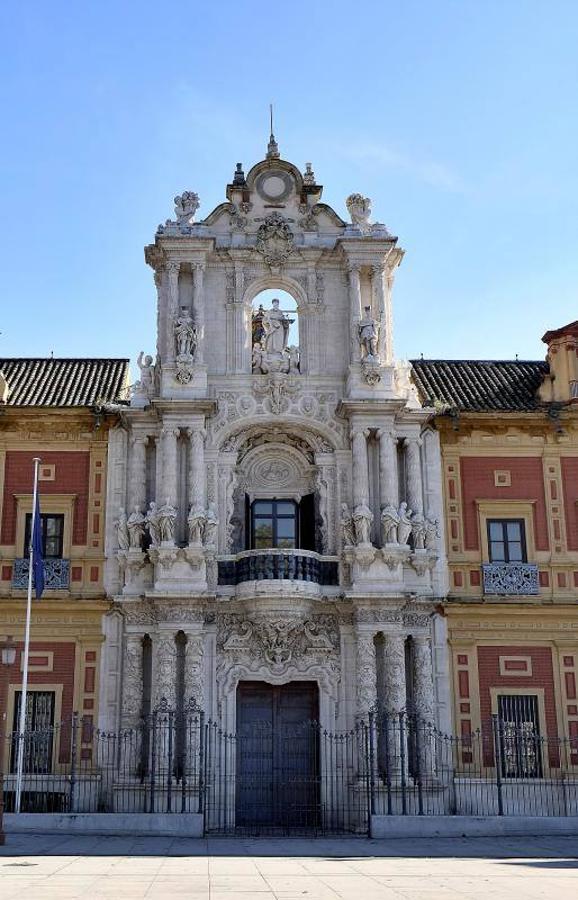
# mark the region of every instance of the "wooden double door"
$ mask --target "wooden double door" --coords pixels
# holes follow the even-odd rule
[[[320,789],[318,709],[318,688],[315,682],[293,682],[283,685],[273,685],[262,682],[239,682],[237,694],[236,769],[236,823],[238,827],[259,830],[275,829],[292,830],[316,828],[319,821]]]

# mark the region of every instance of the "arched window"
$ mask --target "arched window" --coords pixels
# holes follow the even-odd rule
[[[252,303],[252,368],[254,373],[265,374],[272,372],[294,373],[299,371],[299,341],[298,308],[295,299],[285,290],[266,289],[257,294]]]

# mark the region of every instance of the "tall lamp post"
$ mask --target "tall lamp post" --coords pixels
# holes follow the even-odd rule
[[[11,636],[7,636],[0,646],[0,662],[2,678],[2,695],[4,707],[0,714],[0,845],[5,844],[5,835],[3,827],[3,799],[4,777],[4,762],[6,755],[5,739],[7,731],[7,722],[8,692],[10,668],[14,665],[16,658],[16,646],[13,641]]]

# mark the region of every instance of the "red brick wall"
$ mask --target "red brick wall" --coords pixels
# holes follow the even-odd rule
[[[55,465],[56,476],[54,481],[43,481],[39,483],[41,511],[43,494],[52,494],[73,493],[77,495],[74,511],[72,534],[72,543],[76,545],[86,545],[88,496],[89,490],[89,452],[41,452],[42,463]],[[14,494],[33,493],[33,458],[36,453],[31,451],[10,451],[6,454],[1,538],[0,543],[13,544],[16,538],[16,514],[17,506]],[[24,548],[17,548],[17,554],[21,554]]]
[[[480,550],[480,542],[476,500],[515,500],[536,501],[533,509],[536,550],[548,550],[548,536],[542,462],[540,458],[476,457],[463,457],[460,462],[463,506],[465,550]],[[494,486],[494,473],[495,469],[511,471],[511,486]]]
[[[32,641],[30,645],[30,656],[40,656],[47,652],[53,652],[53,664],[52,671],[40,672],[29,671],[28,681],[30,686],[47,685],[63,685],[62,696],[61,718],[63,722],[69,722],[73,711],[74,695],[75,643],[66,643],[43,641],[36,642]],[[17,652],[14,665],[10,668],[7,679],[9,684],[22,684],[21,660],[23,653],[23,642],[16,642]],[[69,726],[62,729],[59,753],[60,762],[65,762],[68,758],[70,739]],[[7,697],[4,687],[0,698],[2,710],[6,708]],[[10,729],[14,723],[10,722],[6,725]]]
[[[568,549],[578,551],[578,458],[566,457],[561,457],[561,466],[567,535]]]

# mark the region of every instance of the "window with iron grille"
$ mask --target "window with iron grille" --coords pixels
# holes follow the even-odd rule
[[[63,555],[64,514],[45,514],[41,513],[41,526],[43,557],[46,559],[61,559]],[[29,553],[30,535],[32,521],[32,513],[27,513],[25,523],[25,532],[23,557],[27,557]]]
[[[515,695],[498,695],[498,733],[499,737],[502,774],[503,778],[536,778],[542,775],[541,745],[538,709],[538,699],[536,695]]]
[[[487,524],[489,559],[490,563],[522,563],[527,562],[524,520],[520,519],[488,519]]]
[[[23,770],[27,773],[50,773],[52,768],[54,715],[55,707],[55,693],[51,691],[31,691],[27,693],[23,764]],[[17,765],[17,737],[19,726],[22,692],[18,691],[15,695],[13,726],[13,738],[11,750],[11,772],[15,772]]]

